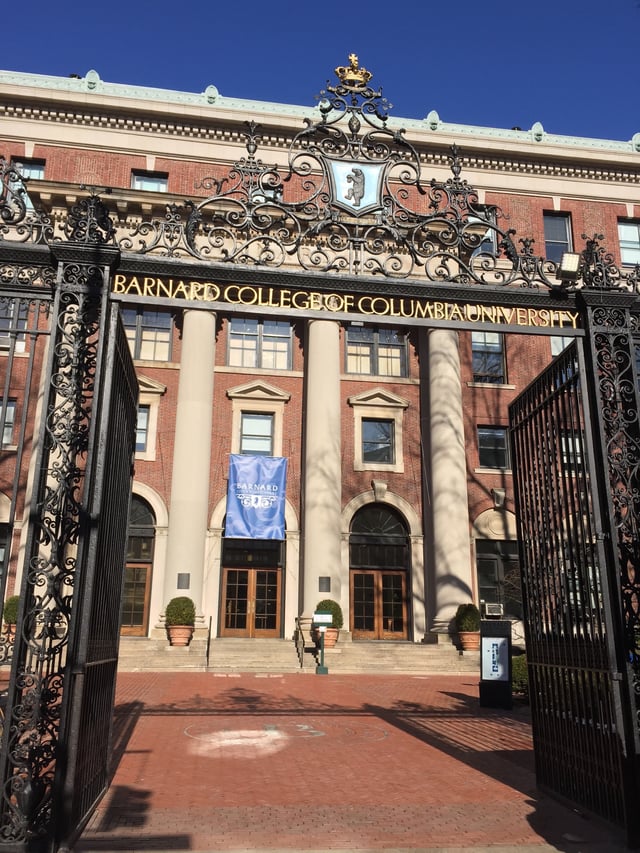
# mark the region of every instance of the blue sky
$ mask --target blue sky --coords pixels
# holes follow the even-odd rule
[[[640,109],[638,57],[640,50],[640,0],[536,0],[532,4],[511,0],[407,0],[403,3],[286,0],[231,2],[157,2],[53,3],[37,0],[28,5],[28,15],[5,15],[0,63],[1,69],[65,76],[94,69],[107,81],[199,92],[213,83],[224,96],[313,105],[318,92],[353,50],[393,104],[393,116],[422,118],[435,109],[443,121],[484,126],[529,128],[538,120],[549,133],[627,140],[640,130]]]

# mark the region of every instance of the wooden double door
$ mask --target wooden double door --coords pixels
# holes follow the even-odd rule
[[[388,640],[408,640],[407,573],[404,571],[382,570],[373,570],[351,570],[350,577],[351,624],[353,639]]]
[[[223,569],[223,575],[221,633],[221,637],[280,637],[281,627],[281,618],[282,572],[280,568],[252,568],[237,567]]]

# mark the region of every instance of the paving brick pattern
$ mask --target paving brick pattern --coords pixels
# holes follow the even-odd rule
[[[563,806],[536,790],[528,708],[522,704],[509,711],[479,708],[477,678],[455,676],[217,675],[202,673],[120,673],[118,680],[112,787],[86,829],[77,850],[182,850],[205,851],[278,849],[283,851],[472,849],[606,851],[621,849],[614,835],[602,825]]]

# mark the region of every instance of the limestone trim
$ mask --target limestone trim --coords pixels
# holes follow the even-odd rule
[[[404,411],[408,406],[408,402],[402,398],[382,388],[376,388],[348,398],[348,404],[353,407],[354,427],[354,454],[353,467],[355,471],[382,471],[404,473],[403,446],[403,419]],[[362,425],[365,419],[375,419],[392,421],[394,426],[394,459],[393,463],[365,462],[363,456]]]
[[[283,425],[285,404],[290,400],[291,395],[265,382],[257,381],[227,390],[227,395],[232,401],[232,415],[231,452],[235,454],[240,452],[242,414],[247,413],[273,414],[273,456],[282,456],[283,442]]]
[[[515,515],[509,511],[501,511],[494,509],[488,509],[477,516],[472,525],[472,539],[477,539],[494,540],[517,541],[517,528]]]
[[[161,383],[144,376],[138,374],[139,392],[138,406],[149,406],[149,418],[147,426],[147,442],[145,451],[136,451],[134,458],[151,461],[156,459],[156,452],[160,399],[166,392],[166,386]]]
[[[5,524],[9,522],[10,517],[11,501],[9,497],[1,491],[0,493],[0,523]]]
[[[423,531],[421,519],[411,504],[403,497],[386,489],[383,501],[377,501],[373,487],[372,489],[358,494],[348,502],[342,510],[341,519],[341,535],[348,538],[352,519],[358,510],[371,503],[380,502],[393,507],[403,516],[409,528],[410,537],[423,537]]]
[[[295,618],[298,614],[300,594],[300,540],[301,536],[298,516],[291,502],[285,499],[285,522],[286,528],[285,551],[285,564],[283,568],[283,614],[283,637],[293,637],[295,626]],[[211,513],[207,535],[206,561],[204,585],[205,616],[210,616],[217,636],[221,609],[222,551],[222,538],[227,501],[225,496],[216,505]]]
[[[341,560],[344,573],[348,576],[350,572],[349,539],[351,522],[357,511],[371,503],[381,503],[394,508],[400,513],[408,526],[410,543],[410,564],[409,568],[411,601],[409,609],[410,631],[415,642],[421,641],[426,632],[426,591],[423,530],[421,520],[414,508],[406,499],[388,489],[384,489],[384,500],[379,500],[381,481],[372,481],[372,489],[355,496],[343,508],[341,516]],[[344,612],[349,614],[349,607],[343,605]]]
[[[151,590],[149,604],[149,624],[148,635],[151,635],[160,615],[164,609],[164,587],[166,571],[169,515],[167,505],[161,496],[148,484],[133,480],[132,493],[148,502],[155,516],[155,535],[151,582]]]

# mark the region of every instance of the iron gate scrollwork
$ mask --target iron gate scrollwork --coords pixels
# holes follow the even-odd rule
[[[541,786],[625,828],[628,844],[640,845],[640,821],[637,813],[639,740],[638,715],[640,570],[637,529],[640,494],[640,441],[635,363],[629,308],[634,299],[620,294],[605,307],[602,294],[584,293],[580,295],[587,330],[584,351],[578,339],[511,405],[510,421],[514,460],[514,481],[522,558],[522,577],[537,780]]]
[[[119,621],[137,408],[137,381],[117,306],[110,302],[110,275],[120,256],[116,247],[104,245],[104,219],[96,215],[98,197],[92,196],[68,218],[70,242],[53,244],[45,254],[57,263],[47,363],[41,378],[43,401],[37,445],[18,623],[7,701],[0,769],[0,846],[7,850],[52,849],[71,845],[108,786],[111,726],[119,639]],[[16,268],[20,268],[20,252],[14,249]]]

